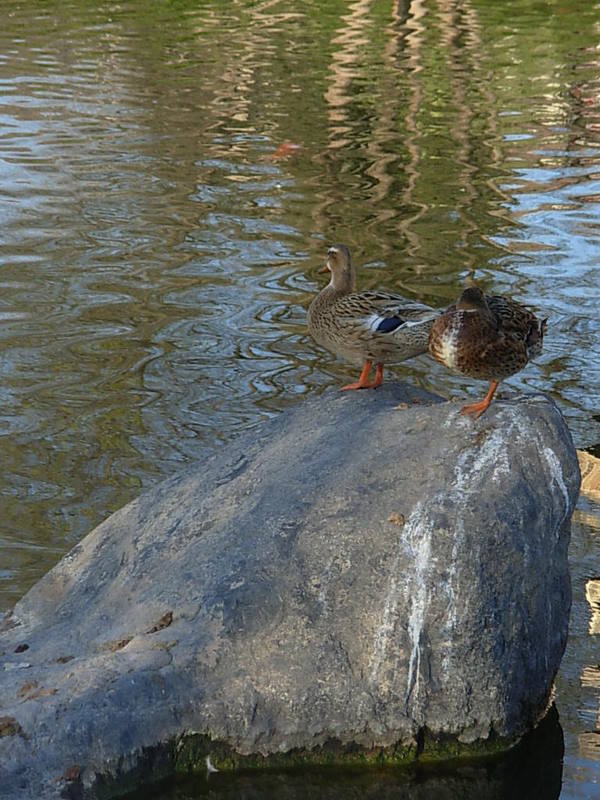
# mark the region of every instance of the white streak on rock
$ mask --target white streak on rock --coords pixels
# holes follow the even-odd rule
[[[453,540],[453,544],[447,582],[445,588],[448,599],[448,614],[445,626],[448,638],[447,648],[442,659],[442,666],[444,670],[448,670],[451,666],[453,649],[452,642],[457,621],[457,612],[459,600],[461,597],[459,574],[457,567],[458,555],[462,549],[465,535],[464,521],[460,517],[457,521],[457,529]]]
[[[328,586],[331,578],[333,561],[334,560],[333,555],[329,560],[320,578],[320,586],[318,596],[318,601],[325,611],[326,610]]]
[[[423,623],[426,599],[425,594],[424,567],[429,555],[432,530],[427,521],[427,516],[422,504],[420,502],[413,510],[402,530],[402,537],[408,549],[413,552],[412,560],[417,564],[423,565],[421,577],[416,573],[410,576],[399,576],[398,572],[403,554],[399,551],[394,560],[390,573],[389,588],[385,598],[382,621],[375,634],[371,660],[370,678],[372,682],[377,681],[380,668],[386,656],[388,644],[397,622],[397,612],[400,590],[399,581],[403,578],[405,596],[413,598],[413,607],[409,620],[409,630],[413,644],[411,656],[411,664],[418,662],[418,646],[420,638],[420,627]],[[426,555],[422,552],[423,540],[427,542]],[[416,641],[412,639],[415,635]]]
[[[543,446],[539,434],[533,437],[531,444],[537,448],[550,471],[551,475],[552,483],[555,484],[561,493],[564,500],[565,507],[563,515],[556,529],[557,536],[562,525],[572,511],[572,507],[567,486],[565,482],[562,467],[558,458],[552,449],[547,446]],[[525,423],[519,419],[517,426],[523,435],[528,435],[531,441],[531,432],[524,427]]]
[[[458,602],[468,603],[469,597],[461,588],[461,556],[464,552],[466,534],[462,512],[477,501],[483,486],[511,472],[507,451],[507,440],[521,439],[522,447],[536,447],[549,467],[553,483],[558,487],[565,502],[564,519],[569,515],[571,505],[561,466],[556,454],[549,447],[543,447],[539,436],[533,436],[516,409],[507,409],[507,424],[487,431],[485,439],[481,444],[473,442],[464,448],[457,458],[452,488],[443,492],[439,499],[447,498],[456,515],[454,522],[459,524],[455,534],[448,566],[448,579],[443,589],[449,598],[446,619],[441,622],[449,644],[441,664],[442,670],[447,671],[452,667],[452,639],[456,632]],[[428,577],[434,529],[431,518],[421,502],[414,507],[402,531],[403,552],[397,555],[392,566],[381,623],[375,634],[370,665],[371,682],[380,679],[379,671],[386,660],[392,636],[398,622],[397,613],[401,594],[406,599],[409,609],[407,627],[410,650],[405,699],[407,713],[417,720],[423,698],[419,696],[419,680],[422,667],[422,643],[431,586]],[[453,416],[445,423],[468,427],[472,427],[472,420]],[[412,573],[398,575],[402,563],[411,563]],[[437,497],[429,497],[427,507],[434,509],[439,505]],[[526,561],[531,555],[525,552]]]
[[[568,517],[571,512],[571,502],[569,498],[569,492],[565,483],[565,480],[560,462],[556,456],[556,453],[548,447],[543,447],[542,452],[544,458],[550,469],[552,476],[552,482],[557,485],[562,495],[565,502],[565,509],[556,528],[555,533],[557,537],[564,522]]]
[[[506,435],[502,429],[496,428],[487,437],[481,448],[472,447],[465,450],[459,456],[455,470],[454,491],[466,498],[473,493],[475,483],[480,483],[477,479],[486,481],[497,480],[499,476],[510,472],[506,450]],[[513,432],[509,429],[509,435]]]
[[[382,622],[375,635],[373,650],[371,660],[371,670],[370,677],[372,682],[376,681],[380,667],[386,653],[388,640],[393,630],[395,622],[398,602],[398,583],[397,576],[401,554],[397,554],[393,564],[389,590],[385,598]]]
[[[571,505],[568,491],[565,482],[561,465],[556,455],[548,446],[543,448],[542,452],[551,472],[553,481],[562,493],[565,503],[565,509],[561,524],[571,511]]]
[[[407,680],[406,699],[407,708],[412,699],[413,704],[418,700],[421,659],[421,641],[428,600],[427,574],[431,552],[433,528],[423,504],[419,503],[413,510],[403,529],[403,539],[409,552],[407,562],[414,564],[414,572],[404,578],[404,593],[411,603],[408,624],[408,632],[411,648]],[[500,430],[493,430],[481,447],[468,447],[461,453],[456,466],[452,491],[456,507],[464,507],[472,501],[472,496],[480,491],[480,481],[496,480],[510,469],[506,454],[505,438]],[[399,595],[399,554],[393,564],[389,590],[386,596],[381,624],[376,632],[371,661],[371,680],[375,681],[382,663],[385,659],[389,640],[395,626]],[[458,580],[457,559],[461,548],[457,539],[453,545],[447,589],[449,600],[449,616],[446,625],[450,639],[456,623],[456,599],[458,592]],[[435,508],[435,499],[431,497],[431,505]]]
[[[482,483],[498,480],[500,476],[510,472],[506,448],[506,432],[499,428],[491,431],[481,447],[473,446],[466,448],[458,458],[454,473],[454,479],[450,493],[455,508],[468,507],[481,489]],[[448,649],[442,660],[442,667],[446,670],[451,667],[452,643],[457,620],[457,606],[460,595],[460,572],[458,568],[460,553],[464,554],[464,542],[465,534],[464,521],[459,514],[455,520],[456,527],[448,571],[448,578],[444,588],[448,597],[448,612],[444,627],[448,638]],[[514,429],[509,427],[508,436],[514,435]],[[435,507],[435,499],[431,502]]]
[[[411,590],[412,602],[408,625],[408,632],[411,645],[406,694],[406,703],[407,709],[411,699],[414,703],[418,700],[421,657],[421,650],[420,645],[428,598],[427,573],[430,559],[433,528],[429,521],[420,502],[415,508],[404,530],[409,545],[414,553],[414,565],[415,571],[412,579],[408,584]]]

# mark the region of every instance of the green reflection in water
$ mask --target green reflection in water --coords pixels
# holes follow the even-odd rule
[[[546,354],[508,385],[551,392],[568,415],[578,442],[589,445],[600,439],[591,396],[599,388],[596,259],[593,212],[596,205],[596,39],[599,11],[588,4],[376,2],[254,4],[125,2],[117,6],[76,3],[10,4],[1,37],[4,134],[0,143],[0,185],[4,193],[0,322],[3,412],[0,423],[4,510],[0,530],[6,562],[0,597],[9,604],[94,524],[153,482],[260,419],[349,374],[347,367],[321,352],[305,335],[305,308],[317,287],[314,275],[330,240],[348,241],[361,268],[361,286],[383,286],[441,307],[453,299],[468,276],[497,291],[510,291],[551,317]],[[480,391],[422,357],[398,373],[444,394]],[[269,156],[288,139],[303,146],[288,158],[273,161]]]

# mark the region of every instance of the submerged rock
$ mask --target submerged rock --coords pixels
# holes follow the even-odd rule
[[[408,386],[388,384],[376,391],[347,394],[332,392],[306,402],[227,446],[215,457],[157,486],[103,522],[34,587],[4,620],[0,643],[0,768],[2,797],[105,796],[178,769],[206,769],[206,756],[220,772],[238,764],[389,760],[444,757],[509,747],[545,714],[566,641],[570,599],[567,553],[571,515],[580,485],[577,457],[562,415],[542,396],[494,404],[477,422],[459,415],[459,407]]]

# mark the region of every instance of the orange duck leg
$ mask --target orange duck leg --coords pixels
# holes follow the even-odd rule
[[[476,419],[482,415],[489,406],[496,391],[499,385],[499,381],[491,381],[488,392],[484,399],[478,402],[463,406],[460,413],[464,415],[469,415]]]
[[[376,388],[383,384],[383,363],[378,363],[376,367],[376,373],[373,381],[369,381],[369,377],[372,366],[372,361],[366,361],[360,376],[358,382],[353,383],[346,385],[341,388],[341,391],[371,388]]]

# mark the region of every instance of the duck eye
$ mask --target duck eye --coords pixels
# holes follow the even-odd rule
[[[337,249],[333,247],[332,247],[328,249],[328,256],[336,256],[338,253]]]

